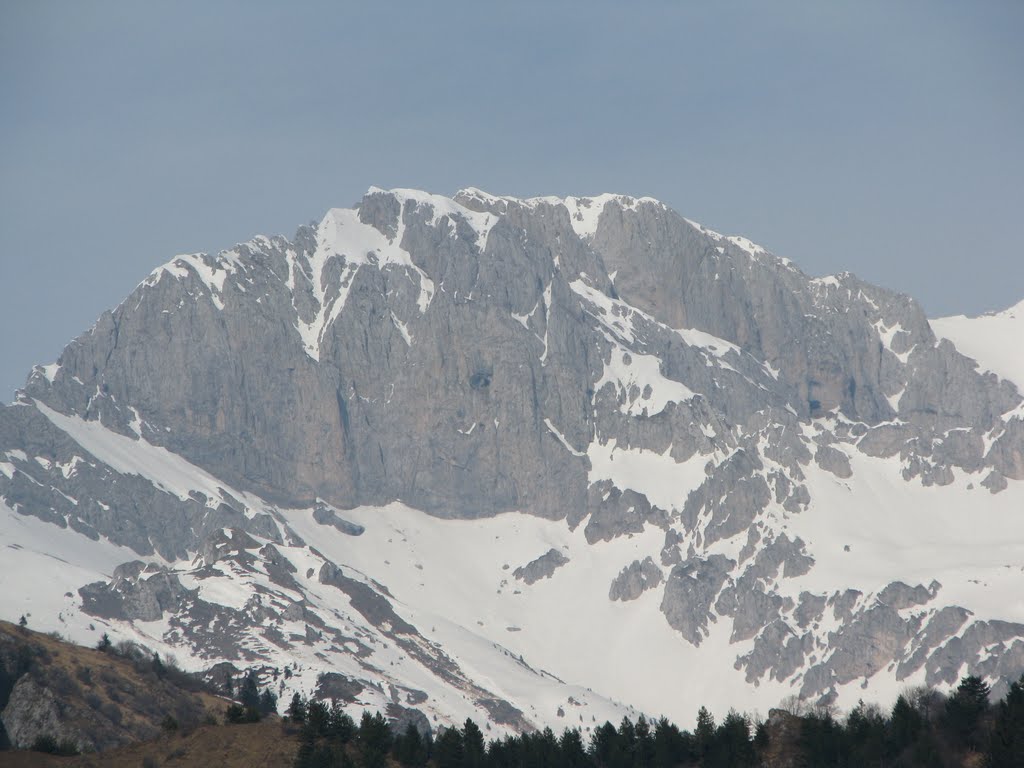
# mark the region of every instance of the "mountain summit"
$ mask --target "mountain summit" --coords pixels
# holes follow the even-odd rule
[[[86,642],[102,630],[176,655],[184,667],[254,667],[286,697],[290,689],[440,723],[472,717],[511,730],[618,719],[628,708],[688,720],[699,703],[771,706],[787,695],[850,705],[859,698],[890,699],[903,684],[953,685],[966,667],[999,685],[1024,670],[1024,612],[1018,597],[1024,550],[1024,384],[1017,369],[966,357],[1021,347],[1020,325],[1004,322],[991,345],[971,346],[971,319],[931,325],[916,302],[846,274],[816,279],[743,237],[724,236],[685,219],[657,200],[620,195],[517,199],[466,188],[451,198],[416,191],[371,189],[355,208],[333,210],[291,239],[259,237],[223,253],[182,255],[160,267],[49,365],[36,368],[14,404],[0,409],[0,534],[8,546],[1,572],[35,575],[27,588],[0,601],[8,618],[31,608],[34,624],[57,627]]]

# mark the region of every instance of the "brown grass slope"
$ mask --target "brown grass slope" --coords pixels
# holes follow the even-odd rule
[[[298,745],[297,737],[283,730],[277,717],[251,724],[202,726],[190,733],[169,735],[96,754],[62,757],[25,751],[0,753],[0,764],[6,768],[139,768],[145,766],[176,768],[286,768],[293,765]]]
[[[0,620],[0,745],[24,748],[32,746],[39,737],[50,737],[59,743],[73,744],[81,752],[103,751],[145,740],[155,739],[175,724],[181,732],[190,732],[204,723],[221,721],[228,701],[202,691],[196,681],[180,671],[153,662],[153,658],[137,653],[135,660],[68,643]],[[0,765],[14,764],[13,752],[0,752]]]

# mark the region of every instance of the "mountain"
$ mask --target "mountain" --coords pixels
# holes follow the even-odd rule
[[[192,669],[253,668],[286,699],[296,690],[432,725],[472,718],[498,731],[591,724],[643,712],[689,723],[698,706],[768,708],[789,696],[850,706],[861,698],[888,702],[906,685],[950,686],[967,670],[993,681],[997,696],[1024,670],[1024,608],[1019,589],[1024,551],[1024,410],[1019,371],[1000,365],[1022,347],[1020,326],[1009,322],[972,336],[973,321],[930,323],[915,301],[844,274],[815,279],[742,237],[721,235],[682,217],[655,199],[621,196],[515,199],[468,188],[449,198],[417,191],[372,189],[353,209],[335,209],[291,238],[261,236],[220,254],[181,255],[155,270],[117,307],[69,345],[55,364],[36,368],[13,404],[0,409],[0,535],[5,545],[0,613],[92,643],[100,632],[142,643]]]

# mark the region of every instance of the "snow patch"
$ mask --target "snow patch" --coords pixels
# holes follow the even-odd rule
[[[670,402],[686,402],[697,395],[682,383],[665,377],[661,372],[661,361],[658,357],[630,352],[615,344],[611,350],[610,359],[605,365],[602,376],[596,383],[594,389],[599,392],[608,383],[614,387],[621,402],[620,412],[635,416],[653,416],[662,412]]]

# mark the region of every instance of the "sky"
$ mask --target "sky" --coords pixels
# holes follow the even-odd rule
[[[513,3],[457,2],[95,2],[0,0],[0,402],[9,402],[34,364],[54,361],[66,344],[124,298],[151,270],[180,253],[222,250],[260,233],[288,235],[333,207],[354,205],[369,186],[418,188],[449,195],[466,185],[517,196],[618,193],[655,196],[687,217],[727,234],[743,234],[815,276],[843,271],[916,297],[931,317],[1002,309],[1024,298],[1024,3],[1016,1],[715,2],[518,0]]]

